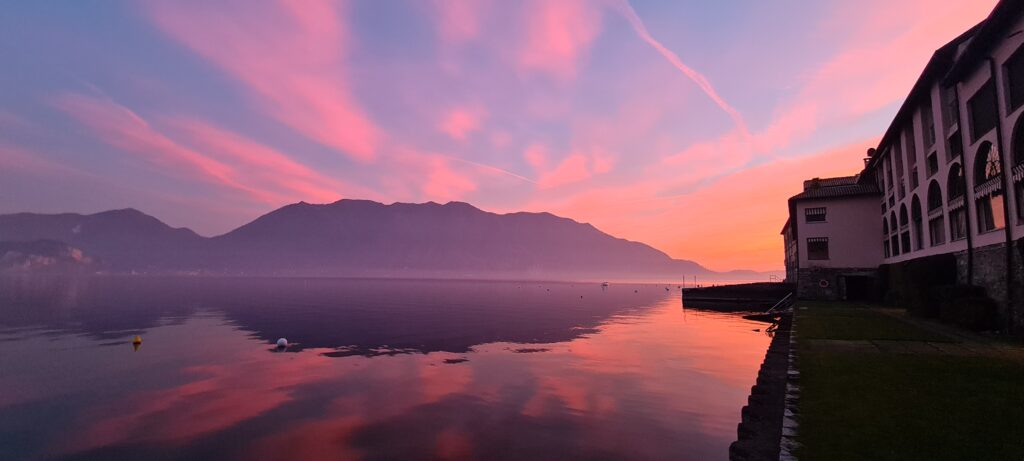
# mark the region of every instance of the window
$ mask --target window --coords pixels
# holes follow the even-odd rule
[[[894,159],[895,165],[895,173],[897,178],[902,179],[903,175],[903,154],[900,141],[897,139],[893,147],[891,152]]]
[[[961,207],[950,211],[950,237],[951,241],[960,240],[966,238],[966,215],[965,208]]]
[[[929,186],[927,197],[927,201],[929,214],[936,210],[941,209],[942,205],[942,197],[941,188],[937,180],[932,180]]]
[[[922,110],[922,126],[924,143],[925,147],[930,147],[935,143],[936,135],[932,105],[930,95],[926,100]]]
[[[1024,116],[1018,118],[1013,134],[1012,140],[1013,144],[1013,165],[1014,188],[1016,196],[1016,211],[1018,223],[1024,223],[1024,177],[1021,176],[1024,171]],[[1022,55],[1024,52],[1019,50],[1016,55]]]
[[[976,201],[979,232],[982,233],[1005,228],[1005,221],[1003,213],[1004,201],[1002,193],[998,193],[981,197]]]
[[[911,187],[911,191],[916,190],[919,184],[918,170],[916,166],[911,169],[910,173]]]
[[[919,249],[924,248],[923,241],[923,219],[921,207],[921,203],[916,194],[912,200],[911,212],[912,230],[913,234],[914,248]]]
[[[939,214],[929,220],[929,227],[930,245],[934,247],[945,243],[945,239],[943,219],[943,215]]]
[[[968,108],[970,116],[972,142],[976,141],[995,127],[997,122],[998,117],[995,88],[990,79],[968,102]]]
[[[900,239],[902,251],[905,253],[912,251],[911,240],[911,236],[909,226],[908,214],[906,204],[901,205],[899,226],[900,232]]]
[[[937,153],[933,152],[927,156],[927,173],[928,177],[930,177],[937,173],[939,168],[939,163],[937,159]]]
[[[914,133],[914,127],[912,123],[907,129],[904,135],[906,142],[907,150],[906,154],[909,167],[916,164],[916,143]]]
[[[942,112],[944,127],[948,129],[959,122],[959,102],[956,96],[956,92],[954,87],[942,88],[942,99],[943,103],[942,108]]]
[[[887,182],[887,189],[892,190],[894,185],[893,178],[891,160],[891,156],[887,155],[885,165],[885,171]]]
[[[947,180],[947,201],[950,205],[949,218],[950,236],[950,240],[954,241],[962,239],[966,237],[966,211],[963,205],[963,198],[966,193],[966,185],[963,170],[959,163],[954,163],[950,168]]]
[[[899,241],[898,236],[894,235],[890,238],[890,243],[891,253],[893,257],[899,256],[900,252]]]
[[[892,256],[891,253],[890,245],[888,239],[887,239],[883,241],[883,253],[885,258],[888,258]]]
[[[1019,181],[1015,182],[1015,187],[1017,210],[1017,217],[1018,223],[1024,223],[1024,180]]]
[[[822,222],[826,222],[826,207],[818,207],[814,208],[809,208],[805,209],[805,219],[807,223]]]
[[[986,182],[991,179],[999,177],[1002,172],[1002,167],[1001,158],[997,149],[990,142],[985,142],[978,149],[975,159],[975,183],[976,187]]]
[[[927,199],[929,222],[929,228],[930,246],[942,245],[945,241],[944,218],[942,211],[942,194],[940,185],[937,180],[932,180],[929,185]]]
[[[979,148],[974,162],[976,212],[977,216],[979,234],[1003,228],[1005,224],[1004,207],[1004,192],[999,178],[1002,174],[1001,157],[998,150],[990,142],[985,142]]]
[[[1012,164],[1015,166],[1024,164],[1024,116],[1019,117],[1013,132],[1012,140],[1013,144]]]
[[[963,151],[963,144],[962,137],[959,131],[955,131],[949,138],[947,148],[947,163],[960,157]]]
[[[1004,66],[1006,75],[1008,99],[1008,111],[1013,112],[1024,103],[1024,47],[1020,47],[1007,61]]]
[[[966,186],[965,179],[963,175],[963,170],[958,162],[951,166],[947,181],[947,186],[948,200],[951,202],[955,199],[965,196],[966,190]],[[939,199],[941,203],[941,197]]]
[[[808,260],[829,260],[829,252],[828,237],[816,237],[814,238],[808,238],[807,242]]]

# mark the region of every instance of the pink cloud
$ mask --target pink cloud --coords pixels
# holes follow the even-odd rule
[[[423,186],[422,190],[425,196],[441,200],[457,200],[463,198],[466,193],[476,190],[477,186],[474,182],[465,175],[455,171],[447,160],[439,158],[431,158],[428,163],[427,181]]]
[[[349,91],[348,70],[344,57],[349,42],[342,14],[333,2],[319,0],[297,3],[288,2],[255,4],[241,1],[231,7],[207,2],[190,3],[186,9],[180,2],[158,2],[151,5],[150,14],[160,29],[246,85],[265,113],[310,138],[362,161],[372,160],[384,135],[357,103]]]
[[[543,171],[547,165],[547,154],[544,146],[537,144],[533,144],[528,147],[524,153],[524,157],[528,164],[530,164],[536,171]]]
[[[372,197],[375,193],[348,184],[317,172],[276,149],[195,118],[175,118],[165,119],[167,129],[161,129],[131,110],[112,101],[75,94],[67,94],[55,99],[54,105],[70,115],[88,129],[96,138],[122,151],[134,154],[158,166],[161,172],[190,181],[199,180],[221,187],[243,192],[248,199],[275,206],[302,200],[335,201],[351,191],[365,197]]]
[[[478,130],[481,126],[482,120],[485,116],[485,112],[481,109],[477,108],[459,107],[448,111],[443,120],[438,127],[440,131],[446,134],[457,141],[464,141],[473,132]]]
[[[192,179],[199,178],[209,183],[243,192],[255,199],[266,202],[274,202],[273,198],[264,192],[242,184],[236,178],[233,170],[230,166],[177,143],[160,132],[146,120],[129,109],[109,100],[68,93],[54,99],[53,104],[85,126],[99,139],[107,144],[124,151],[133,153],[183,178]]]
[[[605,152],[598,150],[589,153],[573,152],[566,157],[554,167],[549,167],[549,158],[547,150],[543,145],[534,144],[526,148],[523,154],[526,162],[532,166],[539,177],[536,183],[542,189],[553,188],[586,180],[597,174],[602,174],[610,172],[614,164],[614,159]]]
[[[499,174],[486,166],[464,161],[439,153],[423,151],[410,147],[398,147],[390,154],[388,160],[394,173],[384,182],[391,196],[412,200],[432,200],[442,202],[456,200],[466,200],[466,195],[478,189],[476,178],[481,171],[487,174]]]
[[[478,37],[481,31],[480,18],[486,3],[482,1],[464,1],[436,0],[431,3],[437,14],[437,31],[442,42],[449,44],[458,44],[470,41]]]
[[[176,128],[190,144],[203,151],[218,156],[238,169],[241,176],[265,189],[272,189],[285,196],[290,197],[289,201],[308,200],[327,202],[337,200],[347,191],[354,190],[352,186],[318,172],[296,161],[289,156],[268,146],[256,142],[197,119],[176,119],[170,121],[170,125]],[[366,196],[370,191],[359,191]]]
[[[601,29],[601,13],[596,4],[580,0],[568,0],[550,1],[534,0],[527,4],[526,9],[528,16],[526,27],[526,41],[519,55],[519,66],[521,71],[546,73],[560,80],[571,80],[576,76],[578,64]]]

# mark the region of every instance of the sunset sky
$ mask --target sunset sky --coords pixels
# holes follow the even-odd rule
[[[867,148],[874,146],[933,51],[988,15],[995,0],[705,1],[578,0],[522,1],[176,1],[4,2],[0,16],[0,212],[90,212],[131,207],[208,236],[223,233],[279,206],[300,201],[324,203],[348,197],[386,202],[465,201],[492,212],[545,211],[587,222],[610,234],[647,243],[675,257],[695,260],[712,269],[782,269],[781,228],[786,218],[786,198],[800,190],[802,178],[857,173]]]

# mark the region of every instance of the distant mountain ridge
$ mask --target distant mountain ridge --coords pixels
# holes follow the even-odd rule
[[[463,202],[410,204],[404,203],[382,204],[374,201],[345,199],[329,204],[296,203],[279,208],[221,236],[203,237],[186,228],[173,228],[155,218],[133,209],[116,210],[88,215],[20,213],[0,216],[0,241],[55,240],[79,248],[95,261],[94,267],[110,272],[183,273],[276,276],[354,276],[466,278],[519,278],[565,280],[594,279],[678,279],[684,275],[754,276],[748,271],[717,274],[692,261],[675,259],[647,245],[614,237],[587,224],[545,213],[490,213]]]

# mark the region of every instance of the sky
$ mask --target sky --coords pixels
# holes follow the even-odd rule
[[[276,208],[294,202],[327,203],[346,198],[391,202],[464,201],[491,212],[545,211],[591,224],[612,235],[649,244],[674,257],[695,260],[712,269],[778,270],[784,266],[780,230],[787,217],[786,198],[800,191],[802,179],[858,173],[867,148],[875,145],[934,50],[986,17],[996,0],[706,1],[702,0],[334,1],[189,0],[0,2],[0,212],[91,212],[132,207],[208,237],[224,233]]]

